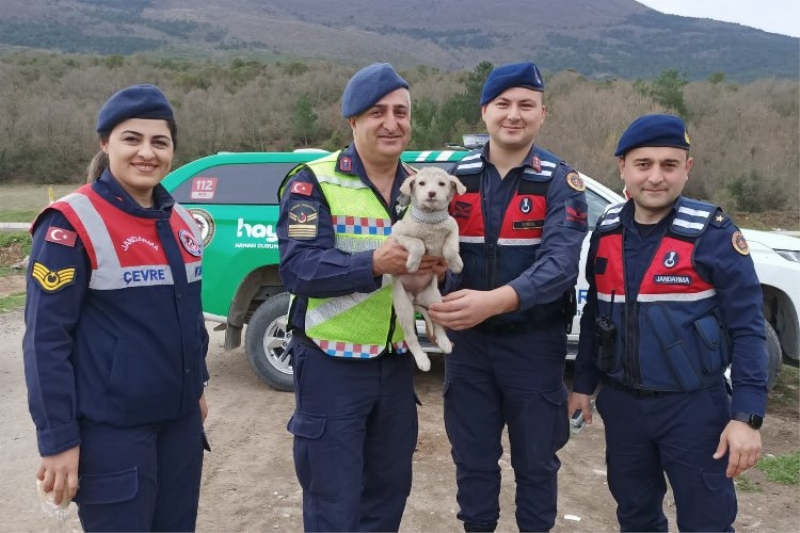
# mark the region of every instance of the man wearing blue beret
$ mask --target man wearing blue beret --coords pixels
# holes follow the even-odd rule
[[[413,453],[416,446],[418,425],[413,381],[415,361],[408,353],[402,330],[393,313],[389,274],[406,274],[407,251],[390,238],[391,226],[399,217],[400,186],[410,172],[399,160],[409,141],[411,130],[409,85],[389,64],[381,63],[363,68],[352,77],[343,92],[341,110],[352,130],[353,142],[346,148],[293,170],[282,189],[278,232],[281,260],[279,270],[284,286],[295,296],[288,317],[292,338],[288,348],[293,364],[296,407],[287,427],[294,436],[294,456],[297,475],[303,490],[303,515],[305,531],[397,531],[411,487]],[[439,259],[425,256],[419,273],[441,272],[446,267]]]
[[[557,156],[533,144],[547,113],[543,101],[544,81],[537,66],[529,62],[501,66],[491,72],[481,93],[481,111],[490,139],[484,147],[468,154],[453,170],[468,191],[454,199],[451,212],[459,225],[463,273],[449,276],[443,302],[430,307],[431,318],[452,330],[453,353],[445,358],[444,419],[457,471],[459,514],[466,531],[495,531],[499,515],[501,435],[507,425],[516,485],[516,521],[520,531],[547,531],[555,524],[559,462],[556,452],[567,442],[570,428],[566,410],[567,392],[563,381],[567,328],[574,316],[574,295],[581,245],[587,231],[587,205],[581,176]]]
[[[679,531],[732,531],[737,507],[733,478],[757,464],[761,450],[760,429],[767,400],[767,360],[762,294],[746,240],[719,207],[681,196],[694,161],[689,155],[690,139],[683,121],[672,115],[656,114],[638,117],[621,136],[615,153],[629,201],[612,207],[599,219],[591,240],[586,267],[589,291],[583,312],[573,391],[569,401],[570,412],[579,409],[591,424],[590,398],[600,381],[603,385],[595,402],[605,425],[608,486],[618,505],[617,514],[622,531],[668,531],[668,523],[662,509],[666,489],[665,472],[673,489]],[[723,372],[731,364],[732,401],[728,393]]]

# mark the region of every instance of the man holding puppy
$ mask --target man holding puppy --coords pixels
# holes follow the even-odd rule
[[[293,365],[296,408],[287,428],[294,436],[294,458],[297,475],[303,490],[304,530],[309,531],[397,531],[412,484],[412,456],[416,445],[418,424],[413,381],[415,362],[409,353],[392,308],[390,275],[406,274],[407,251],[389,237],[392,224],[399,218],[400,185],[411,172],[399,160],[411,137],[409,84],[387,63],[365,66],[349,80],[342,97],[342,114],[352,128],[353,142],[348,147],[295,169],[283,188],[278,233],[281,258],[280,275],[285,287],[294,295],[288,318],[292,337],[288,347]],[[442,273],[446,269],[443,260],[423,255],[418,274]]]
[[[457,471],[459,517],[466,531],[494,531],[499,517],[501,438],[504,425],[508,430],[516,487],[516,521],[520,531],[546,531],[553,527],[556,514],[558,451],[568,440],[567,392],[563,380],[566,351],[566,328],[574,315],[574,286],[578,276],[580,249],[587,230],[587,207],[583,182],[578,173],[559,158],[533,144],[545,117],[544,82],[538,68],[531,62],[500,66],[491,72],[483,88],[481,103],[482,117],[490,137],[486,146],[467,155],[452,171],[466,187],[467,193],[454,197],[450,212],[459,224],[463,273],[449,277],[446,289],[455,290],[430,307],[430,317],[452,331],[453,353],[445,357],[444,419]]]

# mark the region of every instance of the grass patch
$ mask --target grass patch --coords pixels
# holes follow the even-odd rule
[[[774,457],[762,457],[757,466],[758,469],[764,472],[769,481],[775,482],[788,485],[796,485],[800,484],[800,451],[797,451]]]
[[[743,474],[734,479],[735,488],[737,492],[741,492],[756,493],[762,492],[760,485],[752,481]]]
[[[32,222],[39,212],[35,210],[0,210],[0,222],[22,222],[27,223]]]
[[[0,232],[0,277],[7,276],[13,273],[24,273],[24,271],[12,271],[11,266],[19,262],[26,256],[30,254],[31,246],[31,237],[29,233],[25,232]]]
[[[4,313],[9,311],[23,307],[25,303],[25,293],[21,292],[2,297],[0,297],[0,313]]]
[[[784,363],[774,389],[769,393],[767,405],[767,415],[779,415],[783,417],[788,417],[792,420],[796,421],[800,420],[800,411],[797,410],[800,403],[800,370],[796,367],[792,366],[788,363]]]

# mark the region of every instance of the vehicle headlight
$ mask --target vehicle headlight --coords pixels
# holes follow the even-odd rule
[[[795,262],[800,262],[800,250],[783,250],[775,249],[774,251],[782,257],[790,261]]]

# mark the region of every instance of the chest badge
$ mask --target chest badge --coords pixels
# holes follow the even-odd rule
[[[520,202],[519,207],[520,211],[524,214],[527,214],[531,212],[532,208],[532,203],[529,197],[523,197]]]
[[[188,230],[182,229],[179,233],[179,239],[185,250],[190,254],[196,257],[200,257],[202,254],[202,247]]]
[[[537,156],[533,156],[530,163],[531,167],[537,172],[541,172],[542,171],[542,167],[540,158]]]
[[[674,251],[670,251],[665,254],[663,261],[663,265],[667,268],[674,268],[679,260],[679,255]]]

